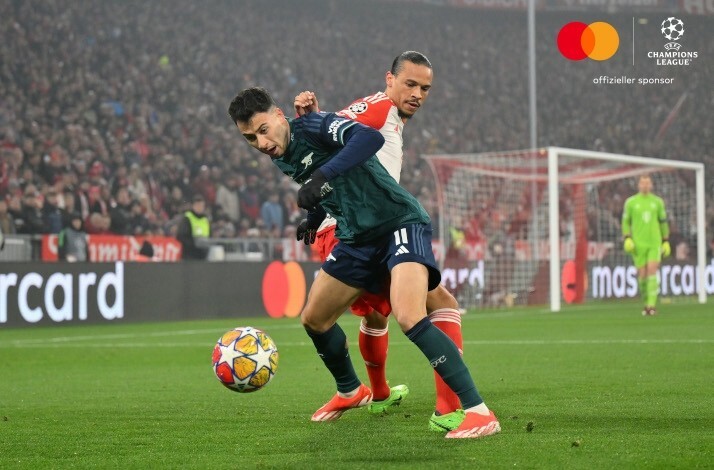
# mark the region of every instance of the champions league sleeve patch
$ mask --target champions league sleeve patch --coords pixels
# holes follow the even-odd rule
[[[368,103],[364,101],[360,101],[352,104],[346,109],[350,111],[351,112],[357,114],[361,114],[367,111],[368,107]]]
[[[347,117],[351,119],[356,119],[357,115],[363,114],[368,110],[369,104],[365,101],[361,101],[350,104],[351,105],[336,114],[340,116]]]

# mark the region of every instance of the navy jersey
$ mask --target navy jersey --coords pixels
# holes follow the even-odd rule
[[[321,202],[321,206],[337,221],[336,237],[346,244],[366,244],[404,224],[419,223],[425,224],[430,223],[430,218],[418,201],[409,192],[402,188],[380,163],[374,154],[363,163],[330,180],[329,185],[333,188]],[[339,152],[349,138],[351,128],[363,125],[332,113],[311,113],[290,121],[290,142],[284,154],[273,162],[288,176],[302,184],[319,168]]]

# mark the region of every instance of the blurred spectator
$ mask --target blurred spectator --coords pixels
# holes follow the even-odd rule
[[[231,221],[235,223],[240,219],[240,211],[238,189],[238,179],[236,175],[231,173],[232,174],[227,175],[219,185],[216,194],[216,205],[222,208],[227,218]]]
[[[253,221],[257,220],[259,216],[261,205],[261,198],[258,189],[258,176],[252,175],[247,178],[246,186],[240,194],[240,201],[241,213],[244,214]]]
[[[266,230],[269,236],[276,237],[281,236],[283,228],[283,210],[279,202],[279,196],[277,193],[273,193],[268,196],[268,200],[264,202],[261,208],[261,215],[265,230]]]
[[[194,194],[200,194],[206,201],[209,206],[214,204],[216,199],[216,186],[213,180],[211,170],[205,165],[201,165],[198,176],[194,180],[193,185],[193,190]]]
[[[208,253],[208,247],[200,246],[200,240],[209,238],[211,235],[209,218],[205,215],[206,207],[206,201],[199,193],[193,197],[191,209],[185,212],[179,224],[176,237],[182,245],[183,255],[183,260],[205,260]]]
[[[43,203],[34,185],[31,184],[26,187],[22,201],[22,205],[19,219],[15,220],[16,227],[18,233],[26,234],[45,233],[45,225],[43,219],[43,215],[42,211]]]
[[[164,209],[169,219],[173,218],[178,214],[182,214],[187,208],[189,204],[184,200],[184,195],[183,191],[180,186],[176,185],[171,187],[169,196],[164,205]]]
[[[44,232],[55,234],[60,232],[64,226],[64,222],[67,217],[63,210],[59,206],[57,193],[53,190],[52,190],[47,193],[42,209],[42,215],[44,228]]]
[[[89,261],[88,240],[87,234],[83,229],[82,216],[78,213],[72,213],[70,217],[70,224],[59,233],[58,238],[58,257],[60,261],[76,262]]]
[[[115,200],[111,209],[110,214],[111,221],[110,225],[110,229],[112,233],[120,235],[128,235],[133,234],[132,225],[132,211],[131,204],[132,202],[129,195],[129,190],[125,187],[121,187],[116,191]]]
[[[300,222],[304,216],[303,211],[298,207],[297,203],[296,194],[292,191],[287,191],[283,196],[283,207],[282,205],[284,219],[286,222],[286,224],[297,226]]]
[[[144,212],[142,205],[139,201],[132,201],[130,205],[130,234],[135,235],[143,235],[151,232],[151,224]]]

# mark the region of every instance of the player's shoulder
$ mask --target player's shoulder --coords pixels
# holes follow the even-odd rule
[[[348,106],[337,113],[337,115],[349,118],[374,128],[379,128],[383,126],[386,121],[389,114],[395,105],[389,97],[383,92],[380,92],[355,100]]]
[[[299,133],[311,133],[320,132],[323,125],[328,125],[335,121],[343,122],[347,120],[343,117],[339,116],[335,113],[325,112],[319,111],[321,112],[312,112],[293,119],[290,122],[291,131]]]

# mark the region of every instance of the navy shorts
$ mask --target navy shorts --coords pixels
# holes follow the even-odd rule
[[[384,286],[389,280],[389,274],[392,268],[402,262],[414,262],[424,265],[428,270],[428,289],[432,290],[438,286],[441,280],[441,276],[434,257],[431,244],[432,229],[430,224],[405,224],[369,244],[356,246],[339,242],[327,257],[322,266],[324,271],[349,286],[360,288],[372,293],[377,294],[384,292]]]

